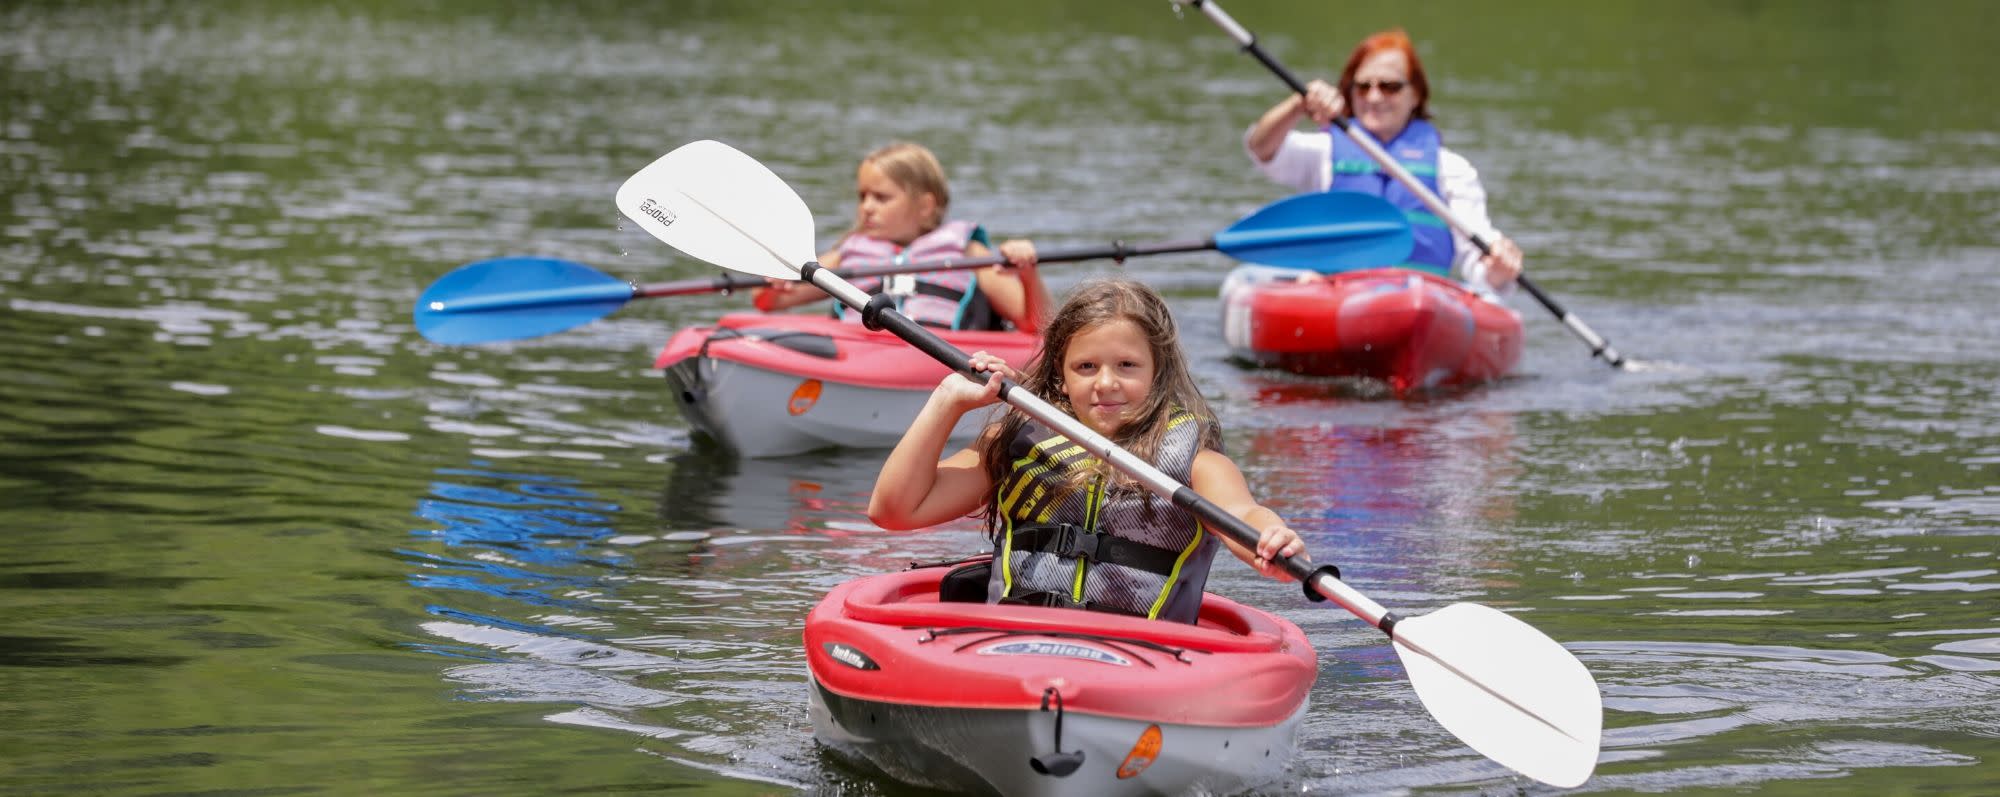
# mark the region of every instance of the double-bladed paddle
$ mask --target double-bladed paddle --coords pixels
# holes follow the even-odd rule
[[[1419,198],[1428,209],[1459,233],[1465,235],[1482,254],[1492,254],[1491,245],[1468,226],[1434,193],[1387,153],[1365,129],[1343,118],[1335,118],[1332,122],[1354,141],[1389,174]],[[1255,37],[1211,0],[1173,0],[1199,9],[1256,59],[1300,95],[1307,94],[1307,87],[1256,43]],[[1524,274],[1516,277],[1517,283],[1591,348],[1591,353],[1616,369],[1631,370],[1626,359],[1578,317],[1564,308]]]
[[[1594,769],[1600,745],[1602,706],[1596,682],[1580,661],[1558,643],[1515,617],[1482,605],[1461,602],[1422,616],[1402,618],[1340,581],[1337,568],[1286,559],[1282,567],[1306,586],[1309,597],[1331,600],[1389,635],[1419,698],[1442,725],[1480,753],[1531,778],[1562,787],[1581,785]],[[756,276],[806,280],[862,313],[870,328],[885,328],[967,377],[984,382],[965,353],[813,261],[813,219],[805,203],[784,181],[758,161],[724,144],[703,140],[681,146],[635,174],[617,191],[617,207],[648,233],[691,257]],[[1206,527],[1254,548],[1260,534],[1249,525],[1020,386],[1007,381],[1000,389],[1001,399],[1134,478],[1148,490],[1197,515]]]
[[[419,331],[435,343],[466,344],[534,337],[562,331],[608,315],[634,299],[726,291],[764,286],[762,279],[731,275],[639,286],[577,263],[541,257],[511,257],[476,262],[461,267],[438,279],[421,294],[412,316]],[[1290,197],[1264,206],[1206,240],[1056,249],[1037,253],[1040,262],[1068,262],[1211,250],[1217,250],[1243,262],[1330,272],[1389,265],[1406,258],[1414,243],[1409,225],[1398,209],[1380,198],[1355,193],[1329,192]],[[840,273],[849,278],[990,267],[1008,262],[998,255],[986,257],[952,257],[900,263],[844,263]],[[663,210],[653,221],[671,217]]]

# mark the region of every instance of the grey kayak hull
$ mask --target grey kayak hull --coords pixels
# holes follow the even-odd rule
[[[1082,752],[1082,766],[1062,778],[1037,772],[1030,759],[1055,752],[1055,714],[1047,711],[974,709],[903,705],[844,697],[811,682],[809,712],[817,739],[836,752],[907,783],[955,791],[1024,797],[1156,795],[1161,794],[1231,794],[1278,778],[1295,751],[1297,730],[1310,702],[1305,702],[1282,724],[1264,727],[1213,727],[1180,725],[1068,712],[1062,718],[1062,753]],[[1137,773],[1119,776],[1135,767],[1134,755],[1149,726],[1157,728],[1157,753]]]

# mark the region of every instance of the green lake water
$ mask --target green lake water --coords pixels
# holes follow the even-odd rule
[[[881,451],[738,462],[693,436],[651,364],[671,331],[748,305],[740,295],[646,300],[572,332],[512,343],[446,348],[419,337],[409,317],[417,293],[456,265],[509,253],[561,256],[643,283],[713,274],[620,220],[611,196],[628,175],[683,142],[716,137],[757,156],[802,193],[826,242],[848,224],[855,160],[893,138],[928,143],[950,170],[958,215],[1048,246],[1202,238],[1283,194],[1250,170],[1239,136],[1285,89],[1205,19],[1165,2],[491,3],[13,2],[0,7],[0,768],[0,794],[904,794],[820,751],[806,722],[801,620],[818,596],[849,578],[977,550],[973,523],[917,534],[881,532],[862,513]],[[1407,614],[1466,599],[1513,611],[1568,646],[1596,675],[1607,707],[1603,759],[1584,792],[1995,793],[2000,781],[2000,114],[1987,85],[2000,66],[1985,2],[1234,2],[1224,6],[1301,76],[1330,76],[1362,34],[1401,24],[1426,58],[1445,141],[1481,168],[1497,225],[1521,243],[1536,281],[1648,369],[1613,373],[1524,295],[1528,350],[1512,378],[1462,395],[1403,402],[1231,364],[1222,345],[1214,292],[1231,263],[1216,254],[1134,259],[1121,268],[1169,293],[1200,381],[1252,486],[1360,590]],[[1548,792],[1469,751],[1423,712],[1379,632],[1224,561],[1210,589],[1280,613],[1306,629],[1322,663],[1298,756],[1270,793]],[[1049,266],[1056,290],[1120,266]]]

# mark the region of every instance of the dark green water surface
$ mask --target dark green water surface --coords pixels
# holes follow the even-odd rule
[[[611,197],[625,177],[682,142],[718,137],[760,158],[802,193],[827,241],[849,223],[854,161],[892,138],[927,142],[951,170],[957,215],[1051,246],[1206,237],[1283,193],[1251,172],[1239,136],[1284,88],[1203,18],[1153,2],[410,3],[11,2],[0,14],[0,794],[902,793],[819,752],[806,720],[801,621],[819,594],[848,578],[976,550],[973,524],[910,535],[876,530],[862,513],[880,451],[740,463],[691,437],[651,360],[672,330],[745,306],[741,296],[639,301],[599,323],[540,339],[457,349],[425,342],[409,321],[416,294],[455,265],[508,253],[566,257],[642,282],[713,274],[620,221]],[[1528,351],[1512,379],[1464,395],[1401,403],[1229,363],[1213,294],[1230,262],[1208,254],[1132,260],[1124,269],[1170,292],[1195,369],[1253,486],[1361,590],[1406,614],[1468,599],[1516,612],[1571,648],[1598,677],[1607,709],[1603,759],[1586,792],[1965,793],[2000,792],[2000,157],[1991,6],[1977,2],[1235,3],[1225,6],[1302,76],[1329,76],[1362,34],[1405,25],[1428,60],[1439,124],[1485,176],[1496,223],[1521,242],[1539,283],[1649,369],[1614,374],[1523,295]],[[1224,562],[1210,588],[1283,614],[1309,632],[1322,665],[1299,755],[1271,793],[1546,792],[1472,753],[1424,714],[1379,632]],[[1049,267],[1059,290],[1113,265]]]

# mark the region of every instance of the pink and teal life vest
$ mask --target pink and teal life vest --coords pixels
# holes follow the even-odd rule
[[[852,279],[851,283],[870,294],[889,293],[895,297],[898,311],[924,325],[948,329],[1001,329],[1001,321],[982,292],[978,290],[974,269],[964,269]],[[982,227],[970,221],[949,221],[903,246],[857,234],[848,235],[837,247],[841,265],[904,263],[963,256],[970,242],[975,241],[992,248]],[[834,303],[834,317],[859,323],[860,313],[847,311],[842,303]]]

